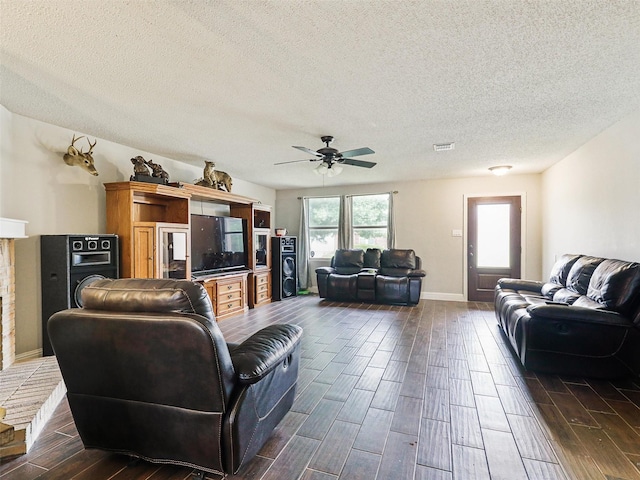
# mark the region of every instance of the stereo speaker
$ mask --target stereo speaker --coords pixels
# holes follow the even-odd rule
[[[297,296],[297,241],[296,237],[290,236],[278,236],[272,238],[272,300],[278,301],[289,298]]]
[[[99,279],[108,278],[118,278],[119,273],[118,242],[118,235],[42,235],[40,244],[41,256],[42,330],[43,356],[54,355],[47,332],[47,323],[50,316],[57,312],[70,308],[77,308],[82,306],[81,292],[84,287]]]

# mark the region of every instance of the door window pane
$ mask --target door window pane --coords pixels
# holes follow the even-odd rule
[[[476,254],[477,268],[488,267],[510,268],[510,258],[509,254],[510,246],[510,204],[485,204],[477,206],[477,227],[478,233]]]

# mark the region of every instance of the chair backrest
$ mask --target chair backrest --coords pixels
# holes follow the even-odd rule
[[[383,275],[394,276],[406,276],[413,270],[419,268],[419,261],[415,254],[414,250],[410,249],[391,249],[382,251],[380,264],[381,266],[379,273]]]
[[[566,254],[562,254],[554,264],[551,270],[549,280],[548,282],[554,284],[559,285],[562,287],[566,286],[567,277],[571,269],[577,260],[584,255]]]
[[[355,274],[361,271],[364,265],[364,251],[359,249],[340,249],[335,252],[332,262],[332,265],[337,273],[342,274]]]
[[[67,310],[53,314],[48,323],[49,333],[69,394],[164,405],[209,412],[223,412],[227,409],[234,381],[234,371],[227,345],[215,321],[209,297],[201,285],[187,281],[163,280],[120,279],[96,281],[82,291],[84,308]]]
[[[591,277],[587,292],[587,297],[600,304],[606,309],[615,311],[631,318],[635,316],[636,310],[640,309],[640,263],[611,259],[606,259],[596,267]]]

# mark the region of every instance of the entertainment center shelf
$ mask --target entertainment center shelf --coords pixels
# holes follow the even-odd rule
[[[106,192],[106,233],[118,234],[120,241],[120,273],[122,278],[182,278],[191,279],[190,237],[191,231],[191,200],[200,201],[229,206],[230,216],[246,220],[247,232],[248,270],[209,276],[199,279],[211,297],[216,318],[220,320],[271,301],[271,260],[270,247],[271,225],[271,210],[269,206],[260,204],[258,200],[207,187],[183,183],[176,183],[168,185],[129,181],[104,184]]]

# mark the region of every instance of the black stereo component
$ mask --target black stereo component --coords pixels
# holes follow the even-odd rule
[[[42,235],[40,245],[41,257],[42,323],[43,356],[53,355],[46,328],[49,317],[59,311],[71,308],[77,308],[82,306],[81,293],[82,289],[96,280],[106,278],[119,278],[118,235],[76,235]]]
[[[277,301],[287,298],[295,297],[297,294],[297,241],[296,237],[290,236],[280,236],[276,237],[272,237],[272,300]]]

